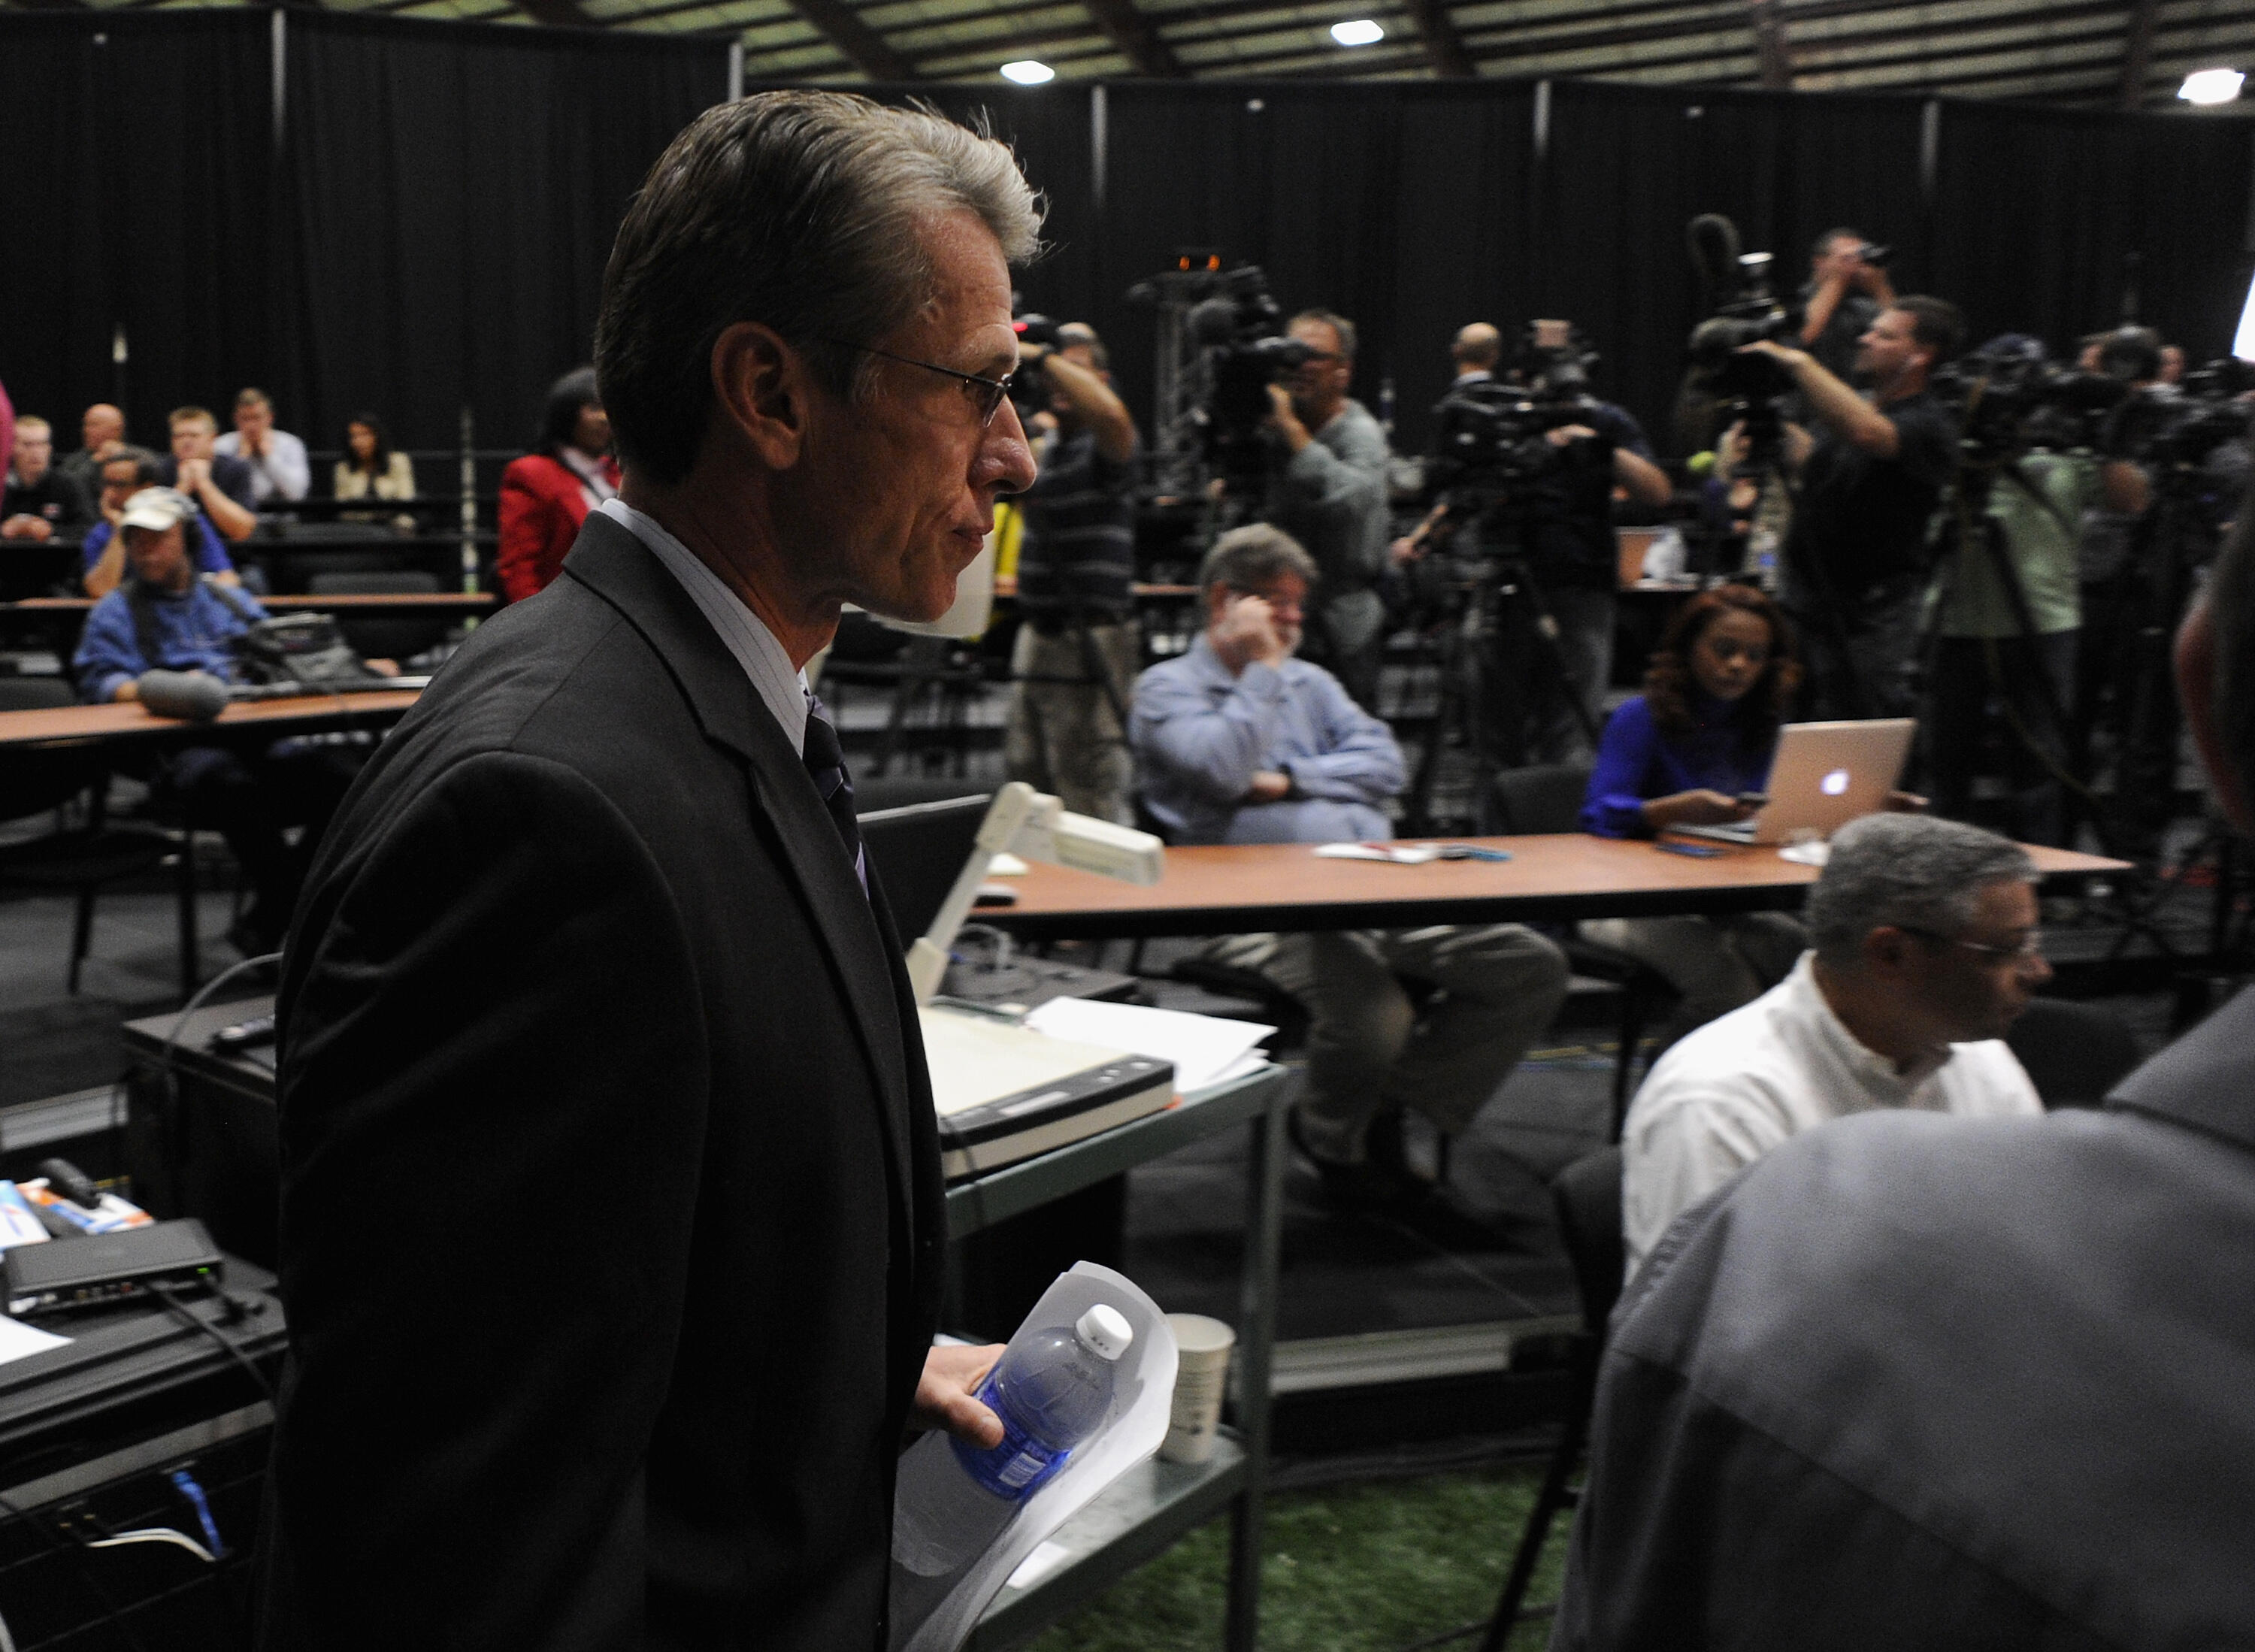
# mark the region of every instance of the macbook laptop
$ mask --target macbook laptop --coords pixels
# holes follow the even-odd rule
[[[1902,774],[1917,725],[1912,718],[1788,724],[1781,729],[1765,805],[1749,819],[1726,825],[1675,826],[1670,832],[1726,843],[1776,845],[1827,837],[1850,820],[1880,811]]]

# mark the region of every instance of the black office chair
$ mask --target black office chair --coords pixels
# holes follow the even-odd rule
[[[341,610],[335,616],[344,638],[364,658],[387,657],[401,662],[434,647],[446,637],[451,622],[442,615],[369,615]],[[419,569],[385,571],[324,571],[311,575],[309,591],[315,596],[355,594],[435,594],[441,588],[437,576]]]
[[[1631,1095],[1633,1065],[1642,1037],[1656,1009],[1676,995],[1662,975],[1626,953],[1584,940],[1570,931],[1560,940],[1575,975],[1569,995],[1613,995],[1618,1002],[1618,1049],[1613,1085],[1610,1140],[1618,1141]],[[1580,830],[1580,815],[1591,770],[1582,764],[1526,766],[1498,773],[1491,785],[1490,809],[1497,831],[1507,834],[1567,833]]]
[[[2134,1034],[2118,1015],[2103,1006],[2050,998],[2034,999],[2006,1035],[2006,1041],[2027,1073],[2046,1108],[2097,1107],[2116,1083],[2140,1063],[2141,1054]]]
[[[75,995],[89,946],[96,897],[102,885],[150,870],[177,856],[183,994],[191,989],[196,947],[193,861],[189,836],[148,826],[113,824],[105,815],[109,771],[95,747],[11,749],[0,754],[0,821],[16,821],[53,812],[58,824],[50,832],[0,846],[0,886],[39,890],[68,889],[77,897],[67,976],[67,992]],[[57,678],[0,678],[0,711],[44,709],[75,704],[77,698],[69,685]],[[80,825],[69,825],[65,812],[74,802],[81,805]]]
[[[1622,1290],[1626,1256],[1622,1231],[1622,1151],[1616,1143],[1568,1164],[1549,1184],[1560,1232],[1574,1271],[1584,1323],[1572,1351],[1569,1411],[1536,1500],[1523,1528],[1499,1603],[1481,1642],[1481,1652],[1500,1652],[1522,1613],[1524,1599],[1552,1525],[1560,1511],[1577,1506],[1580,1494],[1570,1483],[1586,1444],[1611,1313]]]

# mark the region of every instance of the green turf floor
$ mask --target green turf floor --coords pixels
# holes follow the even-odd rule
[[[1509,1557],[1539,1482],[1540,1467],[1513,1467],[1277,1493],[1268,1499],[1260,1645],[1262,1652],[1390,1652],[1472,1621],[1492,1612]],[[1035,1652],[1200,1652],[1220,1647],[1228,1522],[1214,1521],[1032,1643]],[[1555,1527],[1529,1599],[1537,1604],[1555,1600],[1570,1515]],[[1548,1620],[1523,1624],[1510,1644],[1513,1652],[1535,1652],[1547,1642]],[[1474,1636],[1453,1643],[1454,1648],[1476,1647]]]

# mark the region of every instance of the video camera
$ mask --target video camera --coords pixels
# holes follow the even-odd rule
[[[2250,406],[2240,398],[2255,389],[2255,362],[2223,356],[2189,371],[2174,392],[2155,389],[2139,392],[2124,408],[2119,425],[2110,433],[2111,451],[2126,452],[2142,462],[2161,467],[2196,467],[2225,442],[2250,436]]]
[[[1743,421],[1749,437],[1749,464],[1765,464],[1774,453],[1782,425],[1784,402],[1795,387],[1785,365],[1767,355],[1743,353],[1746,344],[1786,337],[1790,327],[1788,313],[1771,289],[1772,253],[1742,253],[1737,228],[1728,217],[1710,214],[1693,218],[1687,228],[1687,244],[1693,261],[1703,274],[1706,302],[1713,306],[1712,313],[1695,327],[1687,344],[1687,391],[1718,406],[1722,426]]]
[[[1435,409],[1437,432],[1427,481],[1437,492],[1479,496],[1472,503],[1486,509],[1514,487],[1547,475],[1558,464],[1558,451],[1546,438],[1550,430],[1590,420],[1597,399],[1590,393],[1589,369],[1599,359],[1584,337],[1563,321],[1539,320],[1528,324],[1506,377],[1476,382],[1454,388]]]
[[[2005,334],[1936,369],[1930,381],[1934,394],[1955,412],[1960,427],[1959,453],[1967,463],[1995,463],[2037,448],[2060,450],[2099,447],[2109,416],[2133,393],[2130,383],[2105,374],[2062,368],[2051,362],[2041,340],[2024,334]]]
[[[1193,413],[1205,463],[1233,491],[1266,477],[1269,459],[1261,430],[1271,409],[1267,386],[1287,378],[1317,354],[1310,346],[1284,334],[1282,315],[1261,268],[1247,264],[1222,271],[1218,257],[1208,255],[1202,269],[1192,254],[1184,254],[1177,268],[1135,285],[1126,295],[1133,304],[1190,303],[1184,326],[1198,353]]]

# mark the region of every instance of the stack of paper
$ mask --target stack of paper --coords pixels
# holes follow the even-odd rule
[[[1053,1037],[1122,1050],[1171,1062],[1179,1092],[1187,1097],[1260,1068],[1267,1059],[1257,1046],[1277,1030],[1273,1027],[1237,1020],[1092,1000],[1058,997],[1028,1014],[1024,1024]]]

